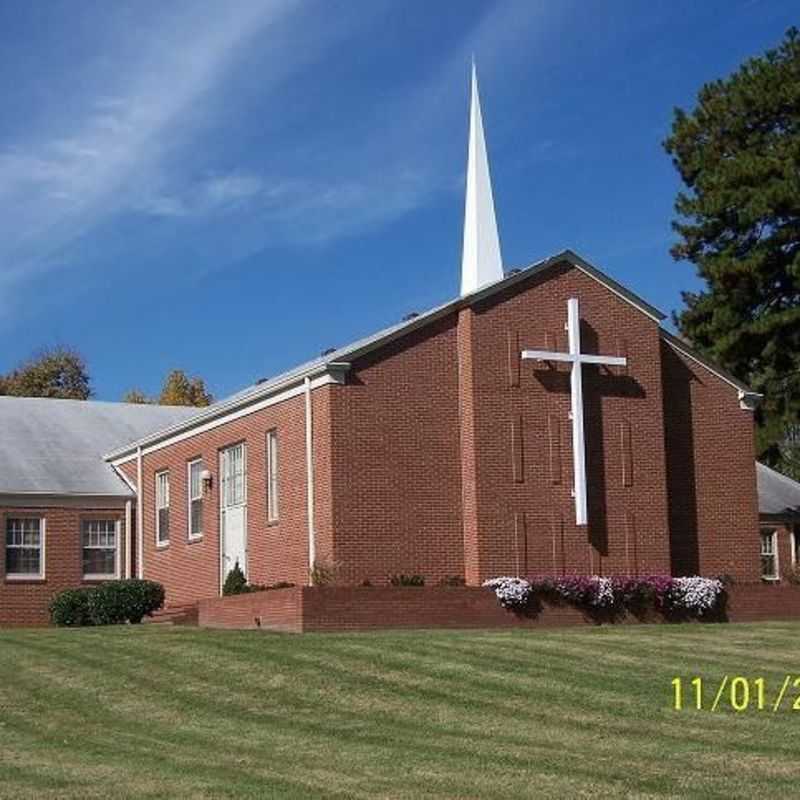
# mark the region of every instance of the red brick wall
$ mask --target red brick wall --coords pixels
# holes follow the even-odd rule
[[[144,517],[142,527],[144,539],[144,577],[164,583],[169,605],[218,595],[220,567],[219,506],[220,501],[219,454],[221,449],[241,441],[247,443],[247,499],[248,577],[251,582],[265,584],[286,581],[302,584],[308,581],[308,536],[307,529],[304,398],[301,394],[143,456]],[[317,521],[320,529],[320,547],[324,550],[330,538],[329,501],[324,480],[329,458],[327,408],[328,386],[313,391],[314,424],[319,462]],[[212,487],[204,496],[202,540],[188,541],[187,463],[199,456],[212,475]],[[266,431],[277,429],[279,441],[279,520],[273,524],[267,521],[265,475],[266,470],[265,443]],[[170,470],[170,544],[157,548],[155,538],[155,474],[164,469]]]
[[[124,507],[117,509],[70,508],[0,507],[0,523],[2,535],[0,539],[0,625],[37,625],[45,623],[49,620],[48,606],[53,596],[61,590],[90,584],[83,580],[81,537],[81,520],[87,518],[124,519]],[[6,518],[19,516],[33,516],[45,519],[45,580],[20,581],[7,578],[5,572]],[[120,546],[120,568],[124,571],[124,528],[123,524]]]
[[[727,573],[746,580],[759,578],[752,415],[739,409],[735,390],[663,345],[657,323],[579,270],[564,263],[473,306],[428,325],[355,361],[345,384],[314,390],[315,502],[318,561],[336,567],[337,582],[384,584],[393,573],[422,574],[430,586],[450,576],[465,576],[472,585],[497,574],[588,573],[611,574],[676,572]],[[248,515],[250,579],[264,584],[286,579],[301,585],[307,581],[307,535],[303,397],[299,396],[145,456],[144,476],[145,575],[166,584],[169,602],[178,603],[217,594],[219,565],[218,449],[243,439],[248,442]],[[584,351],[627,356],[627,368],[584,368],[590,526],[579,529],[574,523],[568,369],[519,361],[521,348],[566,348],[566,307],[569,297],[580,297]],[[206,502],[205,536],[199,544],[186,541],[186,462],[200,454],[215,478]],[[270,427],[278,428],[281,445],[281,521],[273,527],[265,523],[264,434]],[[162,551],[154,545],[154,473],[167,466],[171,472],[173,541]]]
[[[662,341],[665,436],[667,447],[667,483],[670,513],[670,535],[673,557],[672,570],[674,574],[731,575],[742,581],[760,580],[758,504],[756,487],[753,413],[739,407],[736,389]]]
[[[362,630],[397,628],[542,628],[593,624],[597,623],[576,608],[545,606],[536,617],[519,616],[502,608],[491,591],[476,587],[403,587],[297,587],[234,597],[217,598],[201,601],[199,605],[199,625],[208,627],[282,630],[292,632]],[[726,619],[732,622],[749,622],[773,619],[800,619],[800,586],[747,584],[730,588]],[[636,618],[628,616],[621,622],[636,624]],[[660,622],[664,619],[653,614],[647,621]]]
[[[609,574],[668,571],[669,565],[666,506],[659,337],[657,324],[581,271],[561,264],[544,276],[536,276],[475,306],[472,324],[475,447],[479,545],[477,571],[478,579],[503,574],[588,573]],[[569,370],[566,365],[549,366],[519,359],[521,349],[567,349],[567,300],[572,297],[580,298],[582,349],[586,352],[628,356],[628,368],[583,367],[589,527],[575,526],[571,440]]]
[[[339,566],[339,580],[348,583],[385,583],[390,574],[422,574],[430,584],[451,576],[464,576],[460,465],[458,363],[456,348],[456,320],[453,316],[428,326],[355,362],[345,385],[333,387],[331,397],[334,558]]]

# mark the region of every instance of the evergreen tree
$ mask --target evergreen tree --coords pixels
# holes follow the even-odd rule
[[[800,421],[800,33],[792,27],[777,48],[747,62],[728,78],[703,85],[693,111],[675,110],[671,134],[664,144],[685,185],[674,203],[678,218],[672,225],[681,238],[671,251],[675,259],[693,261],[705,285],[701,291],[684,293],[685,308],[675,317],[679,329],[696,347],[765,396],[757,415],[759,456],[781,469],[782,451],[790,440],[790,432]]]

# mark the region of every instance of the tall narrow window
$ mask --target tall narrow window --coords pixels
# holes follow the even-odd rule
[[[169,517],[170,499],[169,471],[162,471],[155,474],[156,488],[156,545],[164,545],[169,543],[170,535],[170,521]]]
[[[197,459],[188,463],[188,518],[189,522],[188,535],[189,539],[195,539],[203,536],[203,503],[201,474],[203,469],[202,460]]]
[[[118,521],[112,520],[82,520],[82,554],[84,579],[106,579],[119,577]]]
[[[7,518],[6,525],[6,576],[10,579],[40,579],[44,577],[44,536],[45,520],[40,518]]]
[[[277,430],[269,430],[266,435],[267,487],[267,518],[270,523],[278,520],[279,515],[278,441]]]
[[[244,442],[229,447],[222,451],[222,484],[221,488],[224,505],[229,507],[243,505],[246,500],[246,451]]]
[[[778,569],[778,560],[776,544],[777,535],[775,530],[767,528],[761,530],[761,572],[763,580],[776,580],[779,578]]]

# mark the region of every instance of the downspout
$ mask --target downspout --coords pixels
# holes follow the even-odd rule
[[[143,579],[144,575],[143,568],[143,563],[144,549],[143,545],[144,531],[143,508],[143,476],[142,447],[138,446],[136,455],[137,461],[137,520],[136,524],[137,542],[137,572],[139,579]]]
[[[314,470],[313,447],[313,423],[311,389],[311,381],[309,377],[305,377],[304,381],[305,393],[305,414],[307,494],[308,544],[309,566],[309,585],[313,585],[313,572],[316,560],[314,505]]]
[[[132,565],[131,561],[132,551],[132,500],[127,500],[125,506],[125,559],[124,576],[127,580],[132,577],[131,570]]]

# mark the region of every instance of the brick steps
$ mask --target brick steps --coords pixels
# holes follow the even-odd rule
[[[145,617],[143,624],[164,625],[198,625],[198,610],[197,603],[175,604],[155,612],[151,617]]]

